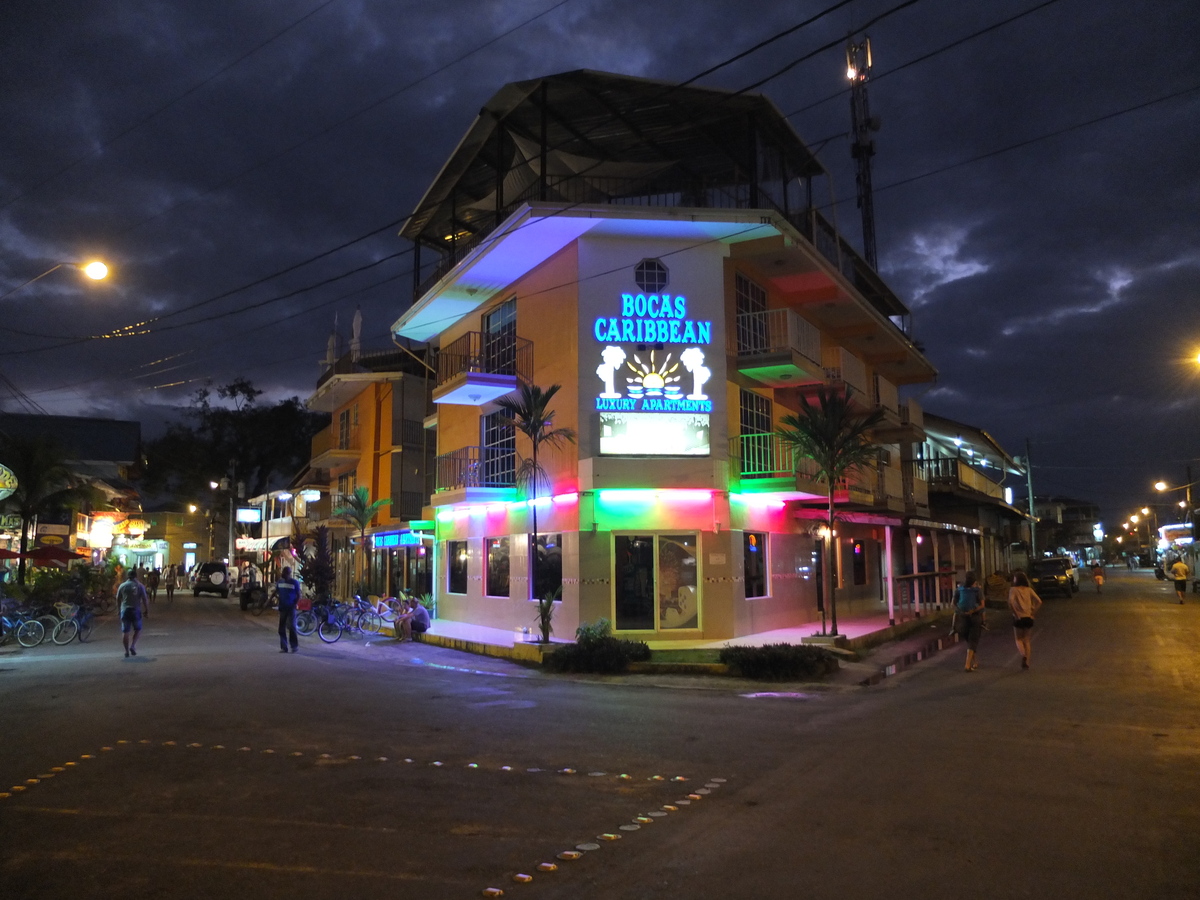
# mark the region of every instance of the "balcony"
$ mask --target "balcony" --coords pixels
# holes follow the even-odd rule
[[[882,465],[878,468],[874,501],[876,506],[896,512],[902,512],[906,510],[904,477],[901,470],[890,466]]]
[[[1003,487],[969,465],[963,460],[955,458],[937,458],[931,459],[916,460],[917,472],[928,484],[931,490],[950,491],[967,491],[982,495],[1003,502]]]
[[[904,464],[902,471],[902,486],[905,512],[910,515],[929,516],[928,483],[921,477],[914,462],[910,461]]]
[[[899,401],[896,387],[877,373],[873,378],[874,382],[873,407],[883,413],[883,420],[873,433],[876,440],[882,443],[919,443],[925,439],[922,410],[916,400]]]
[[[435,493],[475,489],[510,489],[515,486],[516,454],[514,450],[502,448],[471,446],[462,448],[437,457],[435,467]]]
[[[314,468],[330,468],[357,460],[361,453],[361,448],[358,427],[339,428],[336,422],[318,432],[312,439],[312,454],[310,466]]]
[[[731,335],[729,351],[736,356],[738,371],[769,387],[780,388],[823,381],[825,375],[822,363],[820,331],[790,309],[777,309],[764,312],[741,314],[736,317],[735,335]]]
[[[461,405],[478,406],[489,403],[515,390],[519,383],[530,383],[532,378],[533,358],[533,343],[511,334],[490,334],[478,332],[469,332],[441,349],[437,359],[437,378],[433,393],[433,402]]]
[[[784,498],[808,501],[823,500],[827,497],[827,486],[818,477],[818,466],[811,458],[799,456],[789,444],[773,433],[752,433],[735,436],[730,442],[731,480],[740,486],[741,491],[749,493],[771,492]],[[850,479],[839,483],[835,492],[835,503],[851,503],[872,506],[874,493],[870,483],[871,473],[869,477]]]

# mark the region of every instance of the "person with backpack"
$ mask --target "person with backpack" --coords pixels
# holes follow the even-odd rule
[[[275,582],[275,589],[278,597],[279,623],[278,632],[281,646],[280,653],[287,653],[289,649],[294,653],[298,651],[298,636],[295,623],[297,605],[301,596],[300,582],[292,577],[292,569],[285,566],[281,572],[281,577]]]
[[[144,617],[148,617],[147,593],[144,587],[137,581],[138,572],[136,568],[128,569],[127,580],[121,584],[117,592],[117,597],[125,657],[137,656],[136,645],[142,629]]]
[[[955,609],[960,639],[965,640],[968,646],[964,671],[971,672],[978,668],[977,657],[977,650],[984,624],[985,606],[983,594],[976,582],[976,575],[972,570],[965,573],[964,583],[956,589]]]

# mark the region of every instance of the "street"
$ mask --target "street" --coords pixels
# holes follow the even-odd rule
[[[303,638],[299,654],[279,655],[272,614],[255,620],[230,601],[186,595],[153,606],[135,658],[123,659],[115,616],[106,616],[89,643],[0,654],[0,873],[0,897],[477,897],[495,887],[507,897],[735,898],[746,897],[1196,897],[1200,890],[1199,594],[1178,605],[1171,587],[1142,572],[1111,569],[1101,596],[1086,578],[1074,599],[1047,599],[1035,630],[1032,670],[1022,673],[1005,612],[990,609],[977,673],[962,672],[964,648],[958,645],[871,687],[694,682],[634,676],[572,680],[431,646],[346,638],[334,646]]]

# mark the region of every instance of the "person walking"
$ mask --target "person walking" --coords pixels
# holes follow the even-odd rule
[[[144,586],[137,581],[137,569],[128,570],[127,580],[123,582],[117,592],[124,650],[125,657],[136,656],[136,644],[141,631],[144,617],[148,617],[147,595]]]
[[[280,578],[275,582],[275,589],[278,597],[280,652],[287,653],[289,649],[294,653],[298,651],[298,637],[295,624],[297,607],[301,594],[300,582],[292,577],[292,569],[286,566],[282,569]]]
[[[985,610],[984,597],[976,582],[976,574],[972,571],[967,571],[962,585],[958,587],[956,593],[955,610],[960,638],[966,642],[968,647],[964,671],[971,672],[978,668],[977,651],[984,624]]]
[[[1104,571],[1102,562],[1098,560],[1094,563],[1091,574],[1095,583],[1097,595],[1101,593],[1104,580]]]
[[[1190,570],[1186,563],[1181,558],[1177,558],[1175,562],[1171,565],[1168,571],[1170,576],[1174,581],[1174,585],[1179,604],[1183,605],[1187,587],[1187,581],[1190,574]]]
[[[148,593],[150,602],[153,603],[156,599],[161,580],[161,574],[159,568],[155,568],[148,571],[146,578],[146,586]]]
[[[175,564],[171,564],[164,573],[164,584],[166,599],[169,605],[173,602],[173,597],[176,589],[177,577],[177,570]]]
[[[1018,569],[1013,576],[1013,585],[1009,590],[1008,604],[1013,616],[1014,637],[1018,648],[1022,655],[1022,669],[1030,669],[1031,645],[1031,632],[1034,625],[1034,615],[1042,604],[1042,600],[1031,587],[1027,575]]]

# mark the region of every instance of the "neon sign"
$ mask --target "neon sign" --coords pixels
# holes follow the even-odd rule
[[[597,341],[610,343],[617,342],[641,344],[660,343],[711,344],[712,322],[707,320],[695,320],[687,318],[687,300],[683,295],[623,293],[621,317],[599,317],[595,320],[593,333]]]

